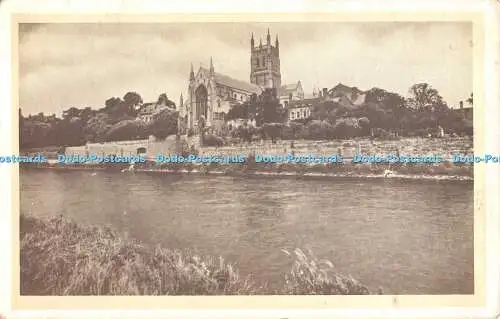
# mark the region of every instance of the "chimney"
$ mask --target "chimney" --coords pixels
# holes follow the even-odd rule
[[[463,101],[460,101],[459,103],[460,109],[463,109]]]
[[[328,93],[328,89],[326,88],[324,88],[322,89],[323,93],[323,97],[326,97]]]

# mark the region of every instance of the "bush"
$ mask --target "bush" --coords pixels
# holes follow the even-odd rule
[[[314,120],[309,123],[309,124],[305,126],[302,132],[301,137],[305,139],[316,140],[322,140],[331,138],[333,134],[333,127],[330,123],[326,121]]]
[[[203,145],[206,146],[215,146],[219,147],[224,145],[226,144],[224,139],[221,137],[214,134],[205,134],[203,138]]]

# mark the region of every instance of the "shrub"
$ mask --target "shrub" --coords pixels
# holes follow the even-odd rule
[[[221,137],[214,134],[208,133],[204,135],[203,140],[203,145],[206,146],[215,146],[219,147],[225,145],[225,140]]]

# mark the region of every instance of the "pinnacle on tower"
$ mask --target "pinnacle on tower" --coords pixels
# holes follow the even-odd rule
[[[212,57],[210,57],[210,73],[214,73],[214,69]]]
[[[190,79],[194,79],[194,73],[193,64],[191,63],[190,75]]]
[[[260,39],[260,46],[262,49],[262,39]]]
[[[254,36],[252,31],[251,38],[251,46],[253,49],[254,45]]]
[[[276,35],[275,45],[277,49],[279,46],[279,44],[278,35]]]
[[[269,28],[267,30],[267,43],[270,44],[271,40],[271,38]]]
[[[183,96],[181,91],[179,105],[181,107],[183,107]]]

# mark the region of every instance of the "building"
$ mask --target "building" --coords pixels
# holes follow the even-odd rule
[[[359,106],[365,103],[366,97],[366,92],[362,91],[355,87],[350,87],[340,83],[331,89],[325,92],[326,98],[341,105],[345,107],[350,107]]]
[[[328,101],[336,103],[338,105],[348,108],[355,108],[365,103],[367,94],[366,92],[362,91],[355,87],[350,87],[340,83],[331,89],[325,88],[321,90],[314,88],[312,98],[293,99],[286,103],[285,103],[288,113],[288,121],[301,120],[309,118],[312,114],[314,107],[318,104]]]
[[[243,103],[250,99],[252,95],[259,95],[266,89],[274,89],[277,95],[281,95],[280,91],[282,87],[281,83],[280,60],[279,41],[277,35],[274,45],[272,45],[270,33],[268,28],[266,43],[261,42],[256,46],[253,34],[251,35],[250,46],[250,82],[233,78],[215,71],[212,58],[211,57],[209,69],[201,67],[195,72],[192,64],[190,72],[187,98],[180,109],[180,115],[184,120],[188,129],[196,129],[201,118],[203,117],[207,126],[216,128],[224,123],[225,116],[234,105]],[[295,88],[289,90],[293,96],[303,97],[302,87],[299,81]]]
[[[296,83],[287,85],[282,85],[279,91],[279,99],[281,104],[285,107],[287,107],[287,106],[290,101],[303,100],[304,98],[304,93],[302,85],[300,81]]]
[[[272,47],[270,33],[268,28],[267,40],[264,46],[261,39],[258,46],[255,45],[253,33],[251,39],[251,65],[250,82],[262,88],[272,88],[279,90],[281,86],[280,57],[278,36],[276,36],[275,45]]]
[[[233,105],[249,100],[252,94],[261,94],[262,88],[257,85],[239,80],[216,72],[215,71],[212,59],[210,59],[210,69],[200,67],[195,75],[192,65],[191,67],[188,90],[188,98],[180,111],[182,116],[186,117],[187,125],[188,128],[194,128],[198,126],[198,122],[202,116],[205,118],[206,126],[215,126],[224,122],[224,114],[227,114]]]
[[[473,121],[473,106],[465,107],[463,101],[460,101],[459,104],[459,108],[456,108],[452,109],[452,111],[459,114],[465,119],[470,120],[468,121]]]
[[[301,120],[311,117],[314,105],[322,101],[320,98],[314,98],[310,99],[306,99],[297,101],[290,101],[287,108],[288,114],[288,121]]]
[[[168,104],[167,100],[162,100],[162,101],[146,103],[143,104],[138,106],[137,118],[145,122],[146,123],[150,123],[153,119],[155,115],[163,111],[168,109],[171,110],[175,110],[175,104],[169,103]]]

